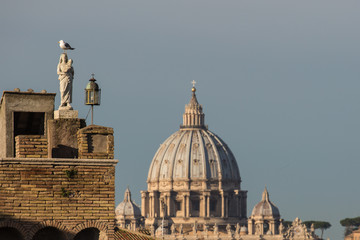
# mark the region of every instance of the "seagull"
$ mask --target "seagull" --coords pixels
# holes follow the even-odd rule
[[[66,52],[66,50],[73,50],[76,48],[72,48],[68,43],[63,41],[64,40],[61,40],[58,42],[60,47],[61,48],[65,51],[63,52]]]

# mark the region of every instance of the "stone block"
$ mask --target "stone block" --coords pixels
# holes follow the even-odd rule
[[[78,154],[78,142],[76,133],[80,129],[86,125],[85,120],[81,119],[73,118],[75,119],[57,119],[48,121],[48,126],[49,156],[55,158],[77,158]]]
[[[54,119],[74,119],[78,118],[78,111],[76,110],[72,110],[60,109],[62,110],[58,110],[54,111]]]

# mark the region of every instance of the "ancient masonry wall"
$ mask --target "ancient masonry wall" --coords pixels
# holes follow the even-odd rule
[[[16,149],[16,157],[23,158],[47,158],[48,156],[48,145],[47,140],[45,136],[37,135],[20,135],[15,137]]]
[[[30,158],[18,159],[0,159],[0,219],[9,219],[17,221],[23,226],[23,235],[28,236],[30,240],[37,230],[47,225],[54,225],[68,234],[70,239],[83,229],[87,227],[95,227],[111,236],[113,233],[115,214],[114,216],[115,196],[115,165],[117,161],[112,159],[105,160],[61,159],[34,159]]]
[[[94,125],[91,125],[86,127],[79,130],[77,135],[78,141],[78,146],[79,158],[90,159],[114,159],[114,141],[113,130],[112,128]]]

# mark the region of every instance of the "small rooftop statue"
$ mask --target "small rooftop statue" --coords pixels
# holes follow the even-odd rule
[[[59,62],[57,68],[57,73],[59,76],[58,78],[60,82],[60,86],[61,102],[59,109],[69,110],[73,109],[70,104],[72,101],[72,85],[74,74],[74,70],[72,66],[73,61],[71,60],[73,59],[68,59],[67,53],[62,53],[60,56]]]

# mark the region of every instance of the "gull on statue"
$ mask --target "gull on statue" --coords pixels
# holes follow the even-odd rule
[[[66,51],[67,50],[73,50],[76,48],[72,48],[69,43],[62,41],[64,40],[61,40],[57,43],[59,43],[60,48],[64,50],[65,53]]]

